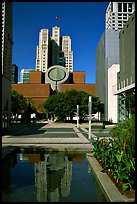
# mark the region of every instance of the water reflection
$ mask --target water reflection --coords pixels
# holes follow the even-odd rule
[[[88,189],[92,189],[88,192],[85,188],[87,194],[86,197],[89,201],[95,200],[93,201],[98,202],[102,199],[96,191],[96,186],[90,187],[95,183],[88,183],[87,180],[82,179],[82,171],[84,171],[85,178],[89,179],[88,176],[88,165],[85,172],[83,162],[85,161],[85,155],[81,154],[75,155],[69,154],[71,155],[59,154],[55,153],[49,154],[24,154],[20,153],[3,163],[3,172],[2,174],[3,182],[2,186],[3,190],[2,198],[3,202],[11,201],[18,202],[22,201],[49,202],[56,202],[79,201],[78,197],[82,196],[84,200],[84,195],[79,195],[82,187],[86,187],[86,182],[89,186]],[[96,181],[92,173],[90,173],[93,181]],[[94,195],[92,199],[91,198],[92,196],[90,192],[91,190]],[[81,183],[80,184],[80,180],[84,181],[85,183]],[[22,188],[24,192],[20,192]],[[31,169],[28,172],[28,168]]]
[[[39,162],[34,164],[35,180],[35,185],[37,189],[37,200],[40,202],[48,202],[46,201],[53,202],[58,202],[60,197],[64,197],[69,195],[70,191],[70,187],[72,176],[72,162],[68,160],[68,158],[69,157],[60,155],[54,154],[45,154],[47,155],[43,155],[43,160]]]

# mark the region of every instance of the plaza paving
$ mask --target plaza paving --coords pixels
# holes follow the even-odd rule
[[[92,128],[91,139],[89,139],[89,131],[88,133],[89,123],[85,123],[79,124],[78,128],[76,123],[59,123],[51,121],[39,121],[33,127],[33,124],[28,125],[19,123],[12,123],[10,126],[9,130],[9,134],[3,136],[2,139],[2,151],[4,155],[5,153],[7,148],[9,149],[14,147],[25,148],[31,148],[31,149],[36,147],[40,148],[44,148],[45,150],[56,151],[83,151],[92,152],[93,150],[93,145],[92,145],[97,138],[98,137],[102,137],[103,133],[107,138],[108,134],[110,128],[102,129],[102,124],[95,124],[97,123],[92,124]]]
[[[92,149],[92,145],[90,141],[80,133],[80,131],[76,128],[76,124],[57,124],[53,122],[49,121],[50,122],[40,123],[36,123],[34,127],[33,127],[32,123],[30,126],[17,123],[18,124],[11,124],[10,130],[9,134],[6,135],[2,137],[2,147],[6,147],[11,146],[17,147],[22,146],[20,147],[26,146],[28,147],[33,146],[57,149],[61,151],[65,149],[70,150],[82,150],[82,151],[86,150],[91,151]]]

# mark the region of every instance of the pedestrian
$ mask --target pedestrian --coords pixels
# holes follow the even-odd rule
[[[36,119],[35,117],[32,118],[33,122],[33,127],[35,127]]]

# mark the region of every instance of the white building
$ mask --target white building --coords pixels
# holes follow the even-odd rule
[[[73,51],[71,51],[71,41],[70,36],[62,36],[62,51],[64,52],[65,62],[65,67],[67,68],[68,72],[73,72]]]
[[[39,34],[39,45],[37,46],[36,57],[36,70],[39,71],[46,72],[47,69],[52,66],[57,65],[61,65],[65,67],[68,71],[69,72],[73,72],[73,52],[71,49],[71,41],[70,36],[62,36],[62,38],[61,39],[60,32],[60,27],[55,26],[53,27],[52,28],[52,37],[50,37],[49,30],[47,29],[41,29],[40,33]]]
[[[117,123],[118,121],[118,96],[116,95],[114,95],[113,91],[113,87],[116,83],[117,85],[117,74],[120,70],[120,65],[118,64],[113,64],[108,70],[108,120],[114,123]]]
[[[48,66],[48,53],[49,37],[49,30],[47,29],[41,29],[40,33],[39,34],[39,45],[37,46],[36,57],[36,71],[40,71],[45,72],[47,70]]]
[[[10,115],[10,101],[11,83],[11,74],[12,56],[12,43],[13,45],[12,38],[12,2],[3,2],[2,5],[2,127],[3,131],[6,130],[8,130]]]
[[[106,13],[106,29],[113,29],[117,30],[118,29],[122,29],[125,24],[134,11],[135,9],[135,2],[110,2],[107,8]]]

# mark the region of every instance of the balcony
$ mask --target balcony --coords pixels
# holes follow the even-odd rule
[[[116,95],[121,94],[121,93],[131,89],[134,89],[135,87],[135,74],[128,77],[128,78],[122,81],[121,81],[113,86],[113,94]]]

